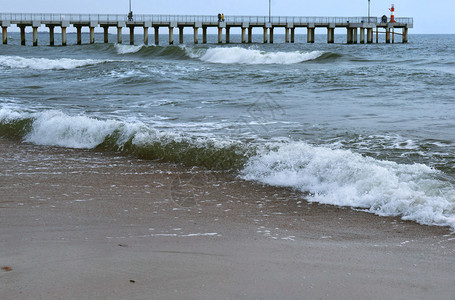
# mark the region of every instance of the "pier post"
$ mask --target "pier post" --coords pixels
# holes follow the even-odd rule
[[[406,27],[405,26],[402,30],[402,43],[407,43],[408,41],[408,28]]]
[[[144,32],[144,45],[148,45],[149,41],[149,29],[150,25],[149,27],[146,23],[143,28]]]
[[[122,27],[118,26],[117,29],[117,42],[118,44],[122,44]]]
[[[33,46],[38,46],[38,37],[37,35],[38,27],[33,26],[32,29],[33,27]]]
[[[310,27],[307,27],[307,42],[310,43],[314,43],[314,41],[315,29],[316,28],[308,26]]]
[[[264,27],[263,30],[263,42],[266,43],[268,42],[268,34],[267,29],[268,31],[267,27]]]
[[[179,43],[182,44],[183,44],[184,36],[184,28],[183,26],[179,26]]]
[[[386,28],[386,43],[390,43],[390,28]]]
[[[229,44],[230,42],[230,27],[228,26],[226,26],[226,44]]]
[[[357,28],[353,28],[352,30],[353,34],[353,43],[356,44],[357,44],[358,40],[358,32]]]
[[[62,26],[61,30],[62,38],[62,46],[66,46],[67,44],[67,36],[66,31],[67,27],[66,26]]]
[[[246,43],[246,28],[242,27],[241,30],[241,43]]]
[[[392,28],[392,43],[395,43],[395,35],[394,28]]]
[[[348,26],[347,31],[347,44],[352,44],[353,40],[353,36],[352,38],[353,33],[352,28],[349,28]]]
[[[54,46],[55,42],[54,41],[54,30],[55,26],[53,25],[46,25],[49,29],[49,44],[50,46]]]
[[[159,26],[154,26],[154,33],[155,45],[159,45]]]
[[[204,26],[203,29],[203,43],[206,44],[207,42],[207,27]]]
[[[108,31],[109,27],[107,26],[102,26],[104,30],[104,43],[108,43]]]
[[[367,43],[369,44],[373,43],[373,28],[367,28]]]
[[[174,41],[173,39],[173,35],[174,27],[170,26],[169,27],[169,45],[173,45]]]
[[[89,26],[91,27],[89,27],[90,35],[90,44],[93,44],[95,42],[94,33],[94,27]]]
[[[7,44],[7,28],[6,26],[2,26],[2,38],[3,44]]]
[[[365,43],[365,30],[364,28],[360,28],[360,43],[363,44]]]
[[[273,36],[274,38],[274,28],[272,27],[270,27],[270,43],[273,43],[274,41]]]
[[[25,46],[26,45],[25,32],[25,27],[27,27],[23,25],[19,25],[21,33],[21,45]]]
[[[295,27],[292,27],[291,30],[291,43],[294,43],[295,41]]]
[[[285,43],[289,43],[289,28],[287,27],[285,27]]]
[[[198,29],[199,29],[198,27],[194,27],[194,44],[198,44]]]
[[[253,29],[252,27],[248,27],[248,43],[252,43],[252,29]]]
[[[379,29],[380,28],[376,27],[376,43],[379,43]]]
[[[329,27],[327,29],[327,42],[330,43],[334,43],[334,30],[336,29]]]
[[[130,45],[134,45],[134,29],[135,29],[134,25],[130,25],[129,27],[130,33],[129,37],[130,43]]]
[[[81,38],[82,26],[78,25],[76,26],[74,27],[76,27],[77,35],[77,44],[80,45],[81,45]]]
[[[220,43],[221,45],[222,41],[222,27],[218,27],[218,43]]]

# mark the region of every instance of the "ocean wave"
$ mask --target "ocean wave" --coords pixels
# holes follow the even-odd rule
[[[239,47],[219,47],[215,48],[210,48],[204,53],[197,58],[205,62],[225,64],[294,64],[317,59],[325,53],[321,51],[303,52],[299,51],[287,52],[268,52],[255,49],[247,49]],[[197,57],[199,55],[193,55],[193,57]]]
[[[0,108],[0,135],[36,144],[54,146],[112,151],[140,158],[200,167],[216,170],[227,170],[236,172],[241,178],[259,182],[274,186],[287,187],[298,190],[307,195],[309,201],[334,205],[361,208],[371,213],[383,216],[397,216],[423,224],[455,227],[455,189],[449,181],[444,178],[444,173],[422,164],[404,164],[367,157],[348,150],[310,145],[302,141],[265,142],[254,144],[231,140],[197,136],[152,128],[140,122],[127,122],[116,120],[103,120],[83,115],[71,116],[57,110],[47,110],[39,112],[26,112],[13,108]]]
[[[145,47],[148,47],[144,45],[131,45],[115,44],[114,46],[118,54],[125,54],[136,53]]]
[[[411,165],[379,160],[341,149],[334,150],[329,148],[312,146],[303,142],[292,142],[280,144],[262,149],[257,155],[250,157],[241,173],[242,178],[256,181],[275,186],[289,187],[309,194],[309,201],[340,206],[347,206],[364,209],[372,213],[383,216],[400,216],[405,220],[412,220],[422,224],[448,226],[455,228],[455,189],[449,182],[440,179],[443,173],[422,164],[415,164]]]
[[[82,59],[84,60],[78,59],[61,58],[57,59],[37,58],[30,58],[18,56],[0,56],[0,67],[6,68],[17,69],[24,69],[47,70],[59,70],[72,69],[85,66],[98,64],[108,62],[108,60]]]
[[[85,116],[70,116],[58,110],[50,110],[39,112],[22,112],[3,107],[0,111],[0,135],[21,140],[39,145],[54,146],[82,149],[96,149],[108,151],[114,151],[140,158],[181,164],[189,166],[198,166],[216,170],[226,170],[239,169],[244,163],[245,148],[239,143],[232,141],[220,141],[206,137],[193,137],[172,132],[161,131],[151,128],[140,122],[131,123],[113,120],[101,120]]]

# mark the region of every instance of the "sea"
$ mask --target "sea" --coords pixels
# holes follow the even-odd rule
[[[19,32],[8,32],[8,45],[0,45],[0,137],[17,143],[17,147],[28,145],[96,150],[107,155],[112,153],[130,159],[148,160],[153,164],[173,164],[194,172],[205,170],[227,174],[231,177],[263,184],[279,190],[285,188],[298,192],[306,201],[358,209],[382,216],[393,216],[427,225],[455,227],[455,35],[410,35],[408,44],[401,44],[398,36],[394,44],[379,43],[347,45],[345,34],[336,35],[335,44],[327,44],[325,34],[316,35],[315,44],[306,44],[306,35],[297,34],[295,44],[284,43],[284,35],[276,34],[274,44],[261,44],[262,35],[254,35],[252,44],[241,44],[239,34],[231,35],[231,44],[217,44],[217,35],[209,35],[207,44],[193,44],[193,35],[185,35],[183,44],[168,45],[167,33],[162,35],[159,45],[142,45],[142,35],[136,34],[136,45],[116,44],[116,35],[109,35],[110,43],[104,44],[102,34],[96,33],[96,44],[88,44],[88,33],[83,34],[83,45],[76,45],[75,33],[68,34],[68,46],[62,47],[56,33],[56,46],[50,47],[48,33],[38,33],[39,46],[31,47],[31,34],[27,33],[27,46],[20,46]],[[129,36],[125,35],[122,40],[127,43]]]

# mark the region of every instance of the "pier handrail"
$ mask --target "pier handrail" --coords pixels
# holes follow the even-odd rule
[[[0,21],[8,21],[12,23],[35,22],[56,22],[67,21],[71,23],[76,22],[88,22],[92,21],[101,22],[119,22],[128,21],[127,14],[70,14],[62,13],[58,14],[54,13],[0,13]],[[274,16],[270,18],[270,23],[283,25],[292,24],[317,24],[362,23],[373,23],[380,24],[380,18],[376,17],[340,17],[316,17],[294,16]],[[190,23],[196,22],[213,23],[218,23],[218,17],[211,15],[154,15],[138,14],[134,16],[134,22],[143,22],[162,23],[167,22]],[[233,16],[225,16],[226,23],[239,23],[262,24],[269,23],[269,16]],[[396,23],[413,25],[413,18],[396,18]]]

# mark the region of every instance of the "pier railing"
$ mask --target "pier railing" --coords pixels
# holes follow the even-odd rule
[[[262,24],[271,23],[275,25],[298,24],[322,24],[369,23],[380,24],[380,18],[374,17],[309,17],[287,16],[274,16],[270,18],[267,16],[225,16],[226,23],[239,23]],[[26,13],[0,13],[0,21],[8,21],[12,23],[41,22],[59,22],[64,21],[71,22],[125,22],[129,20],[126,14],[62,14],[40,13],[36,14]],[[218,23],[218,17],[210,15],[141,15],[140,14],[132,16],[135,22],[143,22],[162,23],[166,22],[189,23],[195,22],[214,23]],[[396,18],[397,23],[413,25],[413,18]]]

